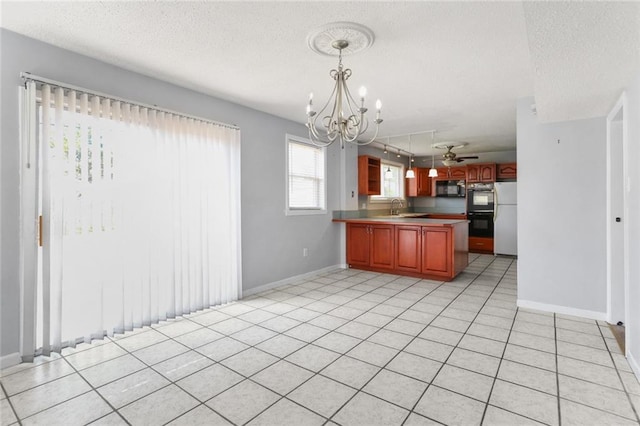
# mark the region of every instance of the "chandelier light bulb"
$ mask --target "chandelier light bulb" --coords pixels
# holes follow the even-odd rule
[[[367,90],[365,86],[361,86],[359,90],[359,95],[361,99],[364,99],[367,93]]]
[[[311,105],[313,98],[313,92],[310,92],[309,97],[309,102]]]
[[[381,108],[382,104],[380,99],[379,98],[376,102],[376,109],[378,112],[378,114],[381,110]]]

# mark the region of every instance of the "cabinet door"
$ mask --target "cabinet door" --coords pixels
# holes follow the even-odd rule
[[[418,182],[417,183],[417,192],[418,196],[429,196],[432,194],[431,189],[431,178],[428,177],[429,172],[429,168],[417,168],[416,178]]]
[[[467,168],[467,182],[469,183],[473,183],[480,182],[480,170],[478,165],[468,165]]]
[[[497,166],[496,179],[517,179],[517,163],[504,163],[502,164],[498,164]]]
[[[396,269],[420,273],[421,269],[421,226],[396,226],[395,236],[396,256],[395,261]]]
[[[495,182],[496,169],[496,165],[494,164],[484,164],[480,166],[480,181],[483,182]]]
[[[371,267],[389,269],[394,269],[394,225],[370,225],[370,256],[369,258]]]
[[[369,226],[362,224],[353,224],[349,223],[347,226],[347,263],[351,265],[365,266],[369,266],[369,256],[370,252],[369,245]]]
[[[451,179],[460,180],[465,180],[467,176],[467,168],[465,167],[452,167],[451,169],[450,167],[449,175]]]
[[[452,272],[452,267],[453,255],[451,247],[451,230],[447,228],[422,227],[422,272],[428,274],[435,275],[450,276]]]

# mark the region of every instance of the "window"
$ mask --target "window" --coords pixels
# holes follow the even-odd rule
[[[371,196],[370,199],[372,202],[379,201],[387,201],[394,198],[404,198],[404,168],[401,164],[395,163],[389,161],[381,160],[381,194],[376,196]]]
[[[326,162],[326,153],[324,148],[313,145],[308,140],[287,134],[287,202],[286,215],[321,214],[326,213],[326,184],[325,180]]]

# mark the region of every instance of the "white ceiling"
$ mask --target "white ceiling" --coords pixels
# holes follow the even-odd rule
[[[330,22],[349,21],[368,26],[376,36],[371,48],[343,60],[354,73],[349,81],[353,91],[363,84],[368,87],[370,110],[376,98],[383,100],[383,120],[379,137],[416,133],[409,148],[408,135],[390,139],[391,143],[421,155],[440,153],[430,147],[431,135],[417,133],[437,128],[435,142],[452,141],[468,143],[459,154],[514,149],[516,136],[515,104],[518,97],[535,96],[538,116],[543,122],[605,116],[633,75],[640,70],[640,8],[638,3],[598,2],[312,2],[17,2],[1,1],[1,27],[134,71],[302,123],[306,120],[305,109],[308,93],[314,91],[317,105],[329,95],[332,81],[327,73],[338,64],[335,58],[316,54],[307,47],[306,37],[312,30]]]

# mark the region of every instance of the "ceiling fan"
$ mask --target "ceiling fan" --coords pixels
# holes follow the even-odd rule
[[[447,149],[447,152],[444,153],[442,162],[445,167],[450,167],[467,159],[478,159],[478,156],[457,156],[456,153],[452,152],[452,149],[464,145],[448,145],[444,144],[440,145],[434,147],[441,149]]]

